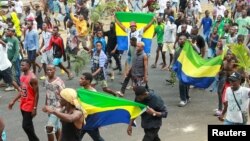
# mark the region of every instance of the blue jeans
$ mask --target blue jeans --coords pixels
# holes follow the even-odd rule
[[[204,32],[203,35],[206,43],[208,44],[209,41],[210,31],[206,31],[208,32]]]
[[[190,98],[189,95],[189,85],[182,83],[184,82],[179,81],[179,89],[180,97],[181,101],[185,101],[185,102]]]
[[[90,134],[89,135],[93,140],[94,141],[104,141],[104,140],[101,136],[98,128],[91,130],[86,130],[82,129],[81,132],[80,138],[82,139],[85,134],[86,133]]]
[[[225,119],[224,121],[224,125],[245,125],[242,123],[236,123],[229,121]]]
[[[20,70],[20,59],[19,58],[14,62],[12,62],[12,66],[11,71],[12,69],[12,76],[14,77],[12,77],[15,82],[20,86],[20,73],[21,75]]]

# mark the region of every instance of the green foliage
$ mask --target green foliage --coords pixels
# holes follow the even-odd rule
[[[90,18],[92,23],[96,23],[101,20],[107,17],[107,16],[111,16],[114,15],[115,12],[120,10],[121,5],[118,5],[115,0],[111,0],[107,1],[105,3],[101,2],[97,7],[92,9],[91,12]]]
[[[75,3],[75,0],[67,0],[68,3]]]
[[[237,59],[238,63],[237,64],[238,66],[246,71],[250,69],[250,58],[248,50],[244,45],[235,44],[231,44],[233,45],[230,45],[230,49],[233,54],[234,54]]]
[[[69,55],[71,59],[72,57],[71,61],[73,65],[72,64],[72,68],[76,75],[78,76],[86,66],[87,65],[88,65],[90,60],[90,56],[87,51],[83,50],[82,51],[78,51],[80,52],[76,55],[70,54]]]

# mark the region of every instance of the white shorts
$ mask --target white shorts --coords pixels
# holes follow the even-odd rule
[[[44,53],[42,53],[41,63],[48,64],[46,65],[53,64],[53,52],[52,51],[48,51]]]
[[[167,50],[170,54],[174,54],[175,50],[174,49],[174,43],[164,43],[162,50],[163,52],[167,52]]]

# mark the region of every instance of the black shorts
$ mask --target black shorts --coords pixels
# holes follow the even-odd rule
[[[12,71],[10,67],[2,71],[0,71],[0,80],[3,79],[6,84],[12,85],[12,80],[13,82],[12,77]]]
[[[28,60],[32,62],[34,62],[36,59],[36,50],[30,50],[32,51],[28,51]]]
[[[158,43],[158,47],[161,51],[162,50],[163,44],[164,43]]]

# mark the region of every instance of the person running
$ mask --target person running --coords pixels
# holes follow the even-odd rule
[[[96,89],[91,86],[91,83],[93,79],[93,77],[91,73],[83,73],[81,77],[80,76],[79,84],[81,87],[87,90],[96,92]],[[87,132],[89,135],[93,140],[94,141],[104,141],[104,140],[101,136],[99,130],[99,128],[94,129],[92,130],[88,130],[84,129],[84,125],[81,131],[81,140]]]
[[[56,26],[54,26],[53,29],[53,35],[50,40],[48,47],[42,52],[45,52],[51,50],[52,47],[53,49],[53,55],[54,59],[53,61],[53,65],[58,66],[59,66],[59,68],[63,70],[67,73],[69,80],[73,79],[73,74],[69,72],[69,70],[64,67],[62,63],[62,58],[63,56],[65,62],[66,60],[66,55],[65,53],[63,40],[60,36],[58,32],[59,30],[60,29]]]
[[[61,110],[60,100],[60,98],[61,100],[60,93],[65,87],[65,86],[64,82],[60,78],[55,75],[56,71],[56,70],[55,66],[51,65],[48,65],[46,70],[47,72],[47,79],[45,80],[46,98],[45,102],[45,106],[49,106],[54,108],[59,111]],[[46,130],[48,138],[48,141],[54,141],[54,134],[57,140],[58,141],[60,141],[61,131],[61,124],[60,119],[53,114],[48,114],[48,121],[46,126]]]
[[[106,75],[107,63],[107,57],[102,49],[102,42],[98,41],[96,43],[96,50],[94,50],[92,60],[92,66],[91,68],[92,74],[95,80],[94,84],[95,86],[98,82],[99,81],[101,82],[101,86],[104,92],[106,92],[115,96],[119,96],[121,97],[124,95],[119,92],[116,92],[109,88],[108,89],[107,79],[106,81],[107,73]]]
[[[37,112],[37,107],[39,99],[39,89],[38,80],[34,73],[30,70],[31,64],[29,60],[25,59],[21,61],[21,69],[23,73],[20,78],[21,85],[21,89],[17,96],[10,102],[8,107],[11,110],[13,106],[18,99],[20,99],[20,108],[22,115],[23,118],[22,123],[22,127],[27,135],[29,140],[30,141],[39,141],[39,139],[36,134],[35,131],[32,119],[36,116]]]
[[[84,109],[82,109],[78,100],[77,99],[77,94],[75,90],[70,88],[64,88],[60,93],[61,101],[60,99],[60,104],[63,110],[64,111],[58,111],[58,110],[54,108],[49,106],[45,106],[43,109],[43,111],[48,113],[49,114],[53,114],[59,118],[61,120],[62,124],[62,129],[61,140],[59,141],[81,141],[80,134],[82,127],[84,124],[85,113]]]

